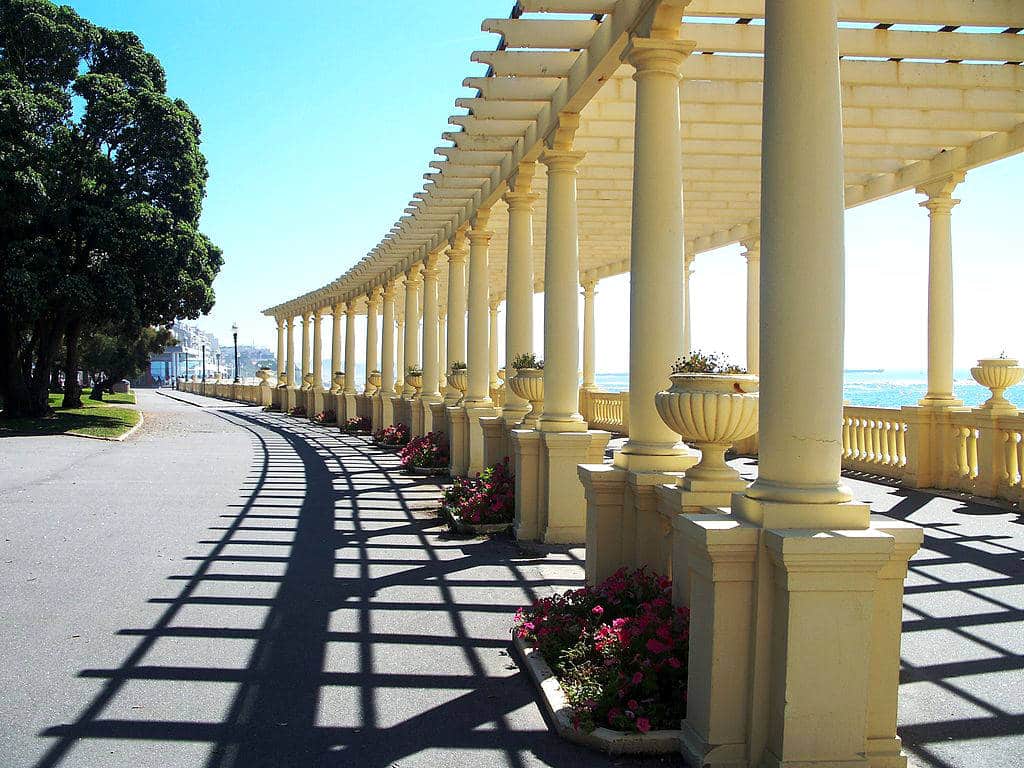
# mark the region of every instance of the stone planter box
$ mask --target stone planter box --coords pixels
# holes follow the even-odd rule
[[[541,705],[548,715],[547,721],[554,725],[554,729],[563,739],[611,754],[677,754],[681,751],[682,735],[680,730],[653,730],[646,733],[625,732],[599,727],[590,732],[579,730],[572,726],[571,713],[557,679],[539,651],[532,648],[525,642],[513,634],[513,646],[520,665],[528,674],[540,694]]]
[[[472,524],[466,523],[454,517],[446,508],[442,506],[440,511],[441,515],[451,526],[458,533],[468,535],[479,536],[502,533],[510,531],[513,524],[513,522],[493,524]]]
[[[447,475],[449,472],[449,466],[439,467],[416,467],[414,466],[404,469],[407,474],[419,476],[436,476]]]

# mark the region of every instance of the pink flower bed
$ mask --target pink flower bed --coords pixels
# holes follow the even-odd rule
[[[410,428],[404,424],[394,424],[377,431],[373,436],[374,442],[381,446],[393,447],[404,446],[409,442],[411,435]]]
[[[400,458],[403,468],[437,469],[447,467],[450,462],[449,446],[446,436],[439,432],[430,432],[409,442],[400,452]]]
[[[442,500],[442,505],[456,520],[473,525],[511,523],[514,516],[515,493],[514,476],[509,467],[509,460],[507,456],[501,463],[488,467],[474,478],[456,478],[454,484],[445,490]]]
[[[587,587],[535,601],[532,606],[518,610],[513,624],[516,635],[537,649],[554,672],[572,710],[574,726],[588,731],[600,726],[622,731],[645,733],[653,729],[678,729],[685,714],[689,612],[687,608],[674,608],[671,602],[671,581],[646,571],[621,569],[596,587]]]

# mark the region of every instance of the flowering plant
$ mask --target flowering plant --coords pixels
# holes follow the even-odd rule
[[[515,495],[514,476],[509,467],[509,458],[505,457],[502,462],[487,468],[476,476],[471,478],[456,478],[454,484],[446,489],[442,498],[442,507],[454,518],[468,524],[499,524],[512,522],[514,515],[514,501]]]
[[[336,412],[332,409],[327,409],[329,410],[322,411],[315,415],[312,419],[314,422],[322,424],[328,424],[336,422]]]
[[[297,405],[290,409],[289,414],[294,417],[303,417],[307,415],[307,411],[305,405]]]
[[[341,427],[341,431],[348,433],[369,432],[371,429],[371,420],[367,417],[355,417],[347,419]]]
[[[394,424],[379,430],[373,435],[373,439],[378,445],[385,446],[404,446],[409,442],[411,435],[410,429],[407,425],[399,423],[400,424]]]
[[[705,354],[697,349],[687,356],[678,358],[671,366],[672,374],[689,373],[728,374],[741,374],[746,373],[746,369],[731,363],[723,354],[713,352]]]
[[[450,462],[450,457],[448,441],[444,433],[432,431],[423,436],[409,442],[400,452],[401,463],[403,468],[440,468],[447,467]]]
[[[461,362],[455,361],[450,364],[449,367],[450,372],[460,371],[464,371],[468,370],[466,362]]]
[[[539,651],[555,673],[573,712],[574,727],[590,730],[602,726],[625,731],[644,733],[652,729],[676,729],[685,715],[689,610],[671,606],[671,581],[642,569],[632,571],[622,568],[600,584],[537,600],[531,606],[515,612],[514,633]]]
[[[523,369],[544,369],[544,361],[537,358],[535,354],[531,353],[523,353],[515,357],[511,363],[511,367],[517,371]]]

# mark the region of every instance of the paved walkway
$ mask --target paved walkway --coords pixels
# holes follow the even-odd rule
[[[275,768],[430,766],[678,766],[678,760],[612,759],[568,744],[548,733],[529,684],[509,656],[508,626],[513,609],[539,595],[579,584],[580,568],[568,553],[539,559],[504,541],[453,539],[429,512],[437,505],[438,485],[401,474],[395,456],[370,449],[363,441],[299,420],[184,394],[200,408],[143,391],[146,428],[124,446],[86,441],[0,443],[0,515],[4,536],[1,576],[12,591],[2,605],[4,667],[0,674],[0,763],[6,767]]]
[[[577,585],[582,575],[579,550],[535,556],[506,541],[451,539],[431,515],[439,491],[435,483],[403,476],[394,456],[310,423],[206,398],[140,393],[147,425],[124,445],[59,437],[0,439],[0,574],[4,587],[0,597],[0,763],[6,767],[267,768],[331,766],[678,766],[678,761],[615,760],[568,744],[548,734],[528,684],[507,655],[510,612],[536,595]],[[1024,766],[1024,632],[1024,535],[1019,514],[854,480],[855,491],[876,510],[926,527],[926,548],[913,560],[905,607],[901,719],[903,736],[921,767]],[[748,475],[757,467],[741,459]]]

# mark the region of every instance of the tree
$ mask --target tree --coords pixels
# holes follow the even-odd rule
[[[206,162],[199,149],[200,124],[185,102],[167,96],[164,70],[133,33],[97,28],[66,7],[44,0],[0,0],[0,390],[5,416],[40,415],[48,410],[47,389],[62,340],[65,348],[65,404],[73,405],[80,397],[75,379],[79,364],[79,340],[85,329],[115,325],[121,338],[138,337],[144,328],[208,312],[214,303],[212,283],[222,263],[222,251],[197,229],[207,180]]]
[[[167,346],[173,346],[176,342],[172,332],[166,328],[146,327],[135,331],[110,327],[97,330],[83,339],[81,361],[86,368],[104,373],[104,379],[94,384],[89,399],[102,401],[104,392],[112,392],[114,384],[122,380],[135,378],[143,372],[153,355],[161,354]]]

